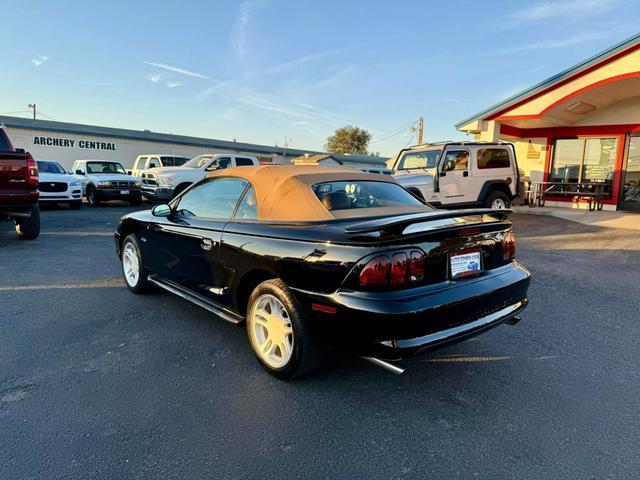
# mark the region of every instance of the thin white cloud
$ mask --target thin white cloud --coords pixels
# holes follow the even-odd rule
[[[246,58],[247,50],[247,28],[256,9],[263,1],[257,0],[245,0],[241,5],[235,21],[232,27],[231,42],[235,55],[239,60],[243,60]]]
[[[50,59],[50,57],[46,55],[41,54],[37,54],[31,61],[35,67],[39,67]]]
[[[174,66],[161,63],[150,62],[148,61],[144,61],[145,64],[159,68],[176,73],[188,76],[200,78],[205,79],[209,79],[209,77],[205,75]]]
[[[147,79],[154,83],[157,83],[161,81],[163,77],[164,77],[169,73],[167,72],[163,72],[161,73],[156,73],[147,75]]]
[[[271,66],[259,72],[260,75],[281,73],[314,61],[327,57],[339,55],[353,50],[359,47],[361,45],[352,45],[310,54],[285,62]]]
[[[279,100],[269,95],[256,92],[249,88],[239,86],[232,82],[226,81],[215,84],[196,95],[196,100],[203,100],[213,95],[217,95],[223,101],[257,110],[261,110],[282,117],[290,121],[304,121],[315,124],[320,123],[334,127],[353,122],[352,120],[344,116],[327,111],[309,104],[293,103]]]
[[[183,85],[183,82],[177,81],[169,81],[164,84],[167,88],[175,88],[180,86]]]
[[[524,8],[512,14],[511,19],[517,22],[526,23],[540,22],[550,20],[556,21],[559,19],[575,22],[601,15],[614,7],[616,0],[564,0],[566,1],[548,2],[543,2],[536,5]],[[515,28],[520,25],[514,25]]]
[[[581,34],[561,40],[544,40],[505,48],[487,52],[481,55],[486,56],[509,54],[528,51],[557,49],[566,48],[610,37],[610,33],[606,32],[601,32],[599,33],[593,33]]]

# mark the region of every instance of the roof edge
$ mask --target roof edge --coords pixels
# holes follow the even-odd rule
[[[640,44],[640,32],[628,38],[565,70],[534,85],[486,109],[455,124],[456,129],[474,121],[483,120],[488,116],[496,112],[512,105],[546,88],[551,87],[555,84],[583,70],[596,65],[608,57],[622,52],[627,49]]]

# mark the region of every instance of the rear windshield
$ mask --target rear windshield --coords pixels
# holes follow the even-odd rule
[[[313,191],[323,204],[329,211],[355,209],[390,207],[418,206],[425,205],[398,184],[386,182],[385,181],[344,181],[320,183],[312,185]]]
[[[10,149],[10,147],[6,137],[5,136],[1,130],[0,132],[0,151],[9,151]]]

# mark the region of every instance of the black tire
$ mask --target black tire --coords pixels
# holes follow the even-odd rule
[[[247,309],[247,331],[250,345],[260,364],[271,374],[280,379],[291,379],[305,375],[317,369],[322,363],[326,355],[324,350],[318,344],[305,320],[303,312],[297,301],[285,283],[281,279],[277,278],[262,282],[254,289],[249,299]],[[293,347],[291,357],[287,363],[280,368],[274,368],[270,366],[261,359],[254,344],[253,336],[250,330],[253,325],[249,318],[255,302],[264,294],[270,294],[277,298],[284,306],[290,319],[293,332]]]
[[[122,271],[127,286],[134,294],[143,294],[153,290],[152,285],[148,281],[148,276],[149,272],[144,269],[142,265],[142,257],[138,242],[135,234],[130,234],[123,240],[120,256]],[[138,259],[137,280],[134,284],[129,280],[125,271],[125,253],[127,250],[128,244],[134,249]]]
[[[511,202],[508,196],[503,192],[499,190],[493,190],[487,195],[482,205],[487,208],[511,208]],[[501,207],[494,207],[494,203],[501,203],[505,206]]]
[[[133,206],[140,206],[142,202],[142,198],[140,197],[134,197],[130,199],[129,203]]]
[[[100,201],[98,197],[97,193],[94,187],[92,186],[87,186],[86,193],[87,202],[90,207],[96,207],[100,205]]]
[[[76,210],[81,208],[82,206],[82,200],[78,200],[76,201],[72,201],[68,203],[70,209]]]
[[[18,218],[15,220],[16,226],[16,233],[21,240],[29,240],[36,239],[40,233],[40,215],[39,206],[37,205],[31,208],[31,214],[29,218]]]

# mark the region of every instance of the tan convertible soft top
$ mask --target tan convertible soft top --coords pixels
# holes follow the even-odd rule
[[[238,167],[217,171],[207,176],[212,177],[237,177],[246,179],[251,183],[255,191],[259,220],[288,221],[322,221],[351,216],[355,217],[399,213],[397,208],[378,208],[345,210],[329,212],[311,189],[312,184],[336,181],[353,181],[366,180],[398,184],[392,177],[368,173],[345,167],[330,167],[314,165],[262,165],[254,167]],[[428,207],[403,207],[402,213],[412,213],[417,211],[432,210]]]

